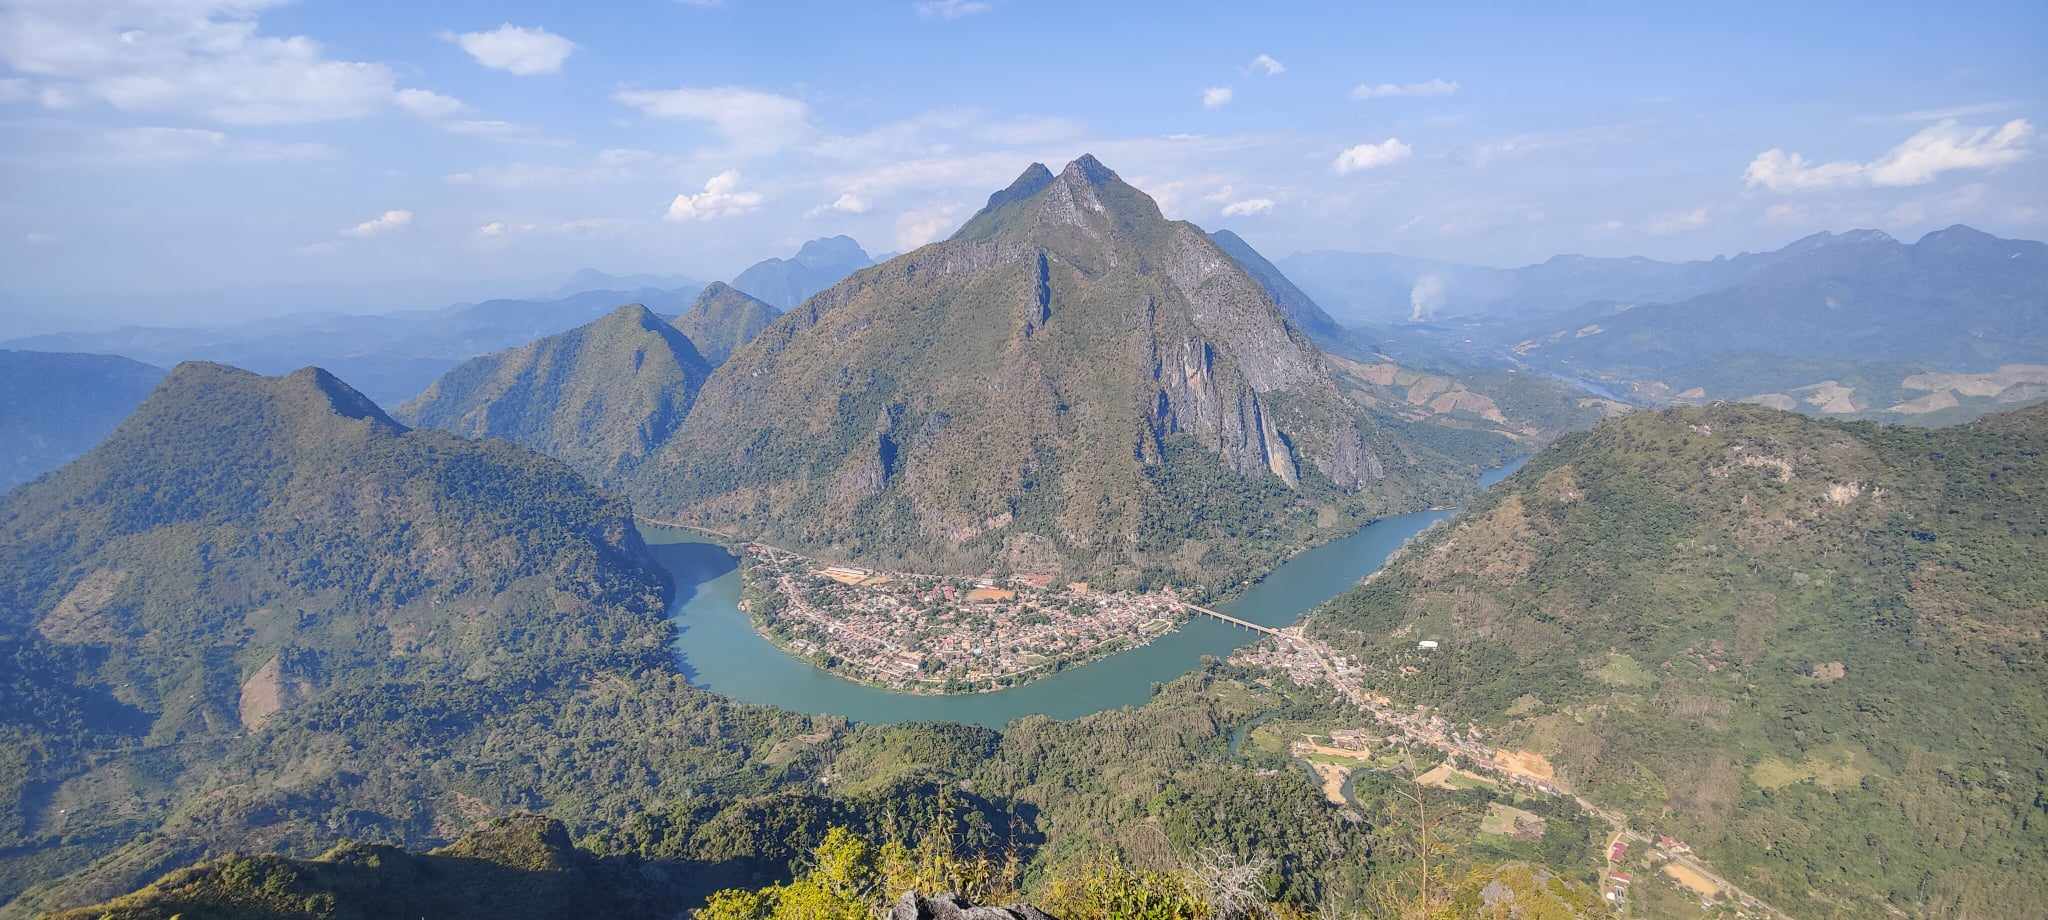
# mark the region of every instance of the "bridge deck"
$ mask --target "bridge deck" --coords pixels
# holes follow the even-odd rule
[[[1213,609],[1191,604],[1187,604],[1188,608],[1196,612],[1222,621],[1232,625],[1273,636],[1282,636],[1281,632],[1277,629],[1238,618]]]

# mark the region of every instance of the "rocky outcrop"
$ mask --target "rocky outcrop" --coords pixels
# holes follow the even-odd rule
[[[1175,540],[1193,541],[1189,560],[1242,533],[1212,532],[1204,501],[1243,503],[1230,492],[1255,492],[1271,514],[1374,503],[1411,486],[1386,482],[1388,455],[1413,468],[1419,452],[1390,434],[1340,391],[1325,357],[1279,308],[1262,284],[1197,226],[1165,219],[1154,202],[1090,156],[1055,172],[1034,164],[951,237],[859,272],[787,313],[718,369],[677,436],[637,476],[636,504],[653,516],[690,515],[705,525],[743,529],[778,544],[882,564],[980,572],[1028,545],[1033,557],[1112,565],[1158,566],[1137,547]]]
[[[1021,904],[1004,907],[975,907],[957,895],[949,893],[928,897],[915,892],[908,892],[893,905],[888,915],[888,920],[1056,920],[1049,915],[1029,905]]]

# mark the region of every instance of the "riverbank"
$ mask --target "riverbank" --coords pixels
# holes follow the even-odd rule
[[[677,588],[669,613],[678,630],[674,645],[680,667],[693,684],[736,699],[816,715],[837,716],[861,722],[945,721],[999,728],[1016,719],[1037,715],[1067,720],[1102,710],[1141,704],[1161,685],[1198,666],[1205,656],[1222,658],[1259,636],[1203,615],[1146,644],[1075,665],[1008,689],[964,694],[923,694],[894,691],[852,681],[788,654],[760,634],[740,604],[742,590],[738,557],[696,533],[647,525],[642,529],[653,554],[670,572]],[[1381,519],[1355,532],[1300,553],[1216,608],[1252,623],[1276,628],[1290,625],[1314,607],[1344,591],[1378,568],[1388,554],[1430,525],[1450,517],[1446,512],[1421,512]],[[1519,464],[1488,471],[1479,482],[1483,488],[1510,474]]]

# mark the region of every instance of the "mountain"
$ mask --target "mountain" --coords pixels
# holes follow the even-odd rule
[[[116,356],[0,350],[0,445],[0,493],[66,463],[98,443],[149,394],[166,373],[160,368]]]
[[[1601,257],[1561,254],[1538,264],[1504,269],[1381,253],[1314,251],[1289,256],[1278,263],[1289,276],[1351,324],[1423,322],[1452,317],[1493,317],[1513,320],[1576,308],[1595,301],[1628,304],[1678,300],[1735,284],[1783,258],[1807,241],[1800,241],[1780,251],[1685,262],[1666,262],[1640,257]]]
[[[22,349],[116,354],[165,367],[192,359],[223,363],[279,375],[309,365],[325,367],[351,381],[382,405],[395,405],[418,394],[438,377],[470,357],[520,345],[594,320],[623,303],[641,303],[666,316],[684,310],[700,292],[695,286],[668,290],[593,290],[546,300],[502,299],[430,309],[378,314],[292,314],[218,327],[128,327],[102,332],[41,335],[0,344]]]
[[[711,369],[689,338],[642,305],[629,303],[592,322],[520,347],[469,360],[434,382],[420,395],[399,408],[397,417],[420,427],[440,429],[471,438],[503,438],[562,460],[588,478],[601,484],[619,481],[680,425]]]
[[[583,268],[573,273],[549,295],[549,300],[570,297],[586,291],[607,290],[618,291],[654,289],[659,290],[697,289],[703,284],[683,275],[642,273],[619,275],[610,274],[593,268]]]
[[[752,265],[733,280],[733,286],[782,310],[792,309],[814,294],[837,283],[852,273],[873,263],[868,254],[850,237],[842,235],[808,241],[791,259],[770,258]]]
[[[1476,722],[1490,742],[1548,758],[1561,785],[1694,847],[1723,873],[1795,917],[2013,917],[2012,905],[2048,905],[2048,839],[2040,831],[2048,773],[2048,567],[2048,407],[2034,407],[1943,430],[1842,423],[1746,405],[1634,413],[1557,442],[1450,526],[1427,533],[1366,584],[1314,615],[1309,630],[1355,654],[1367,683],[1402,707],[1427,703],[1453,723]]]
[[[2048,243],[1999,238],[1957,225],[1907,245],[1875,230],[1811,237],[1776,253],[1779,260],[1737,284],[1677,302],[1646,305],[1524,343],[1523,353],[1551,362],[1598,368],[1677,369],[1747,352],[1805,359],[1918,362],[1959,371],[1986,371],[2001,363],[2048,359]]]
[[[1341,326],[1308,295],[1297,287],[1274,265],[1236,234],[1228,230],[1217,230],[1209,234],[1211,240],[1258,282],[1281,312],[1300,330],[1318,343],[1341,339],[1344,332]]]
[[[0,499],[0,713],[0,901],[154,829],[182,787],[274,722],[349,693],[392,698],[398,688],[431,686],[444,702],[488,686],[535,686],[601,668],[637,668],[666,662],[665,577],[642,545],[626,504],[587,485],[564,465],[503,441],[466,441],[438,431],[408,431],[359,393],[318,368],[272,378],[214,364],[180,364],[105,441],[69,464]],[[134,884],[195,852],[174,847],[116,871],[114,884]],[[250,826],[220,817],[228,799],[193,814],[224,835]],[[298,747],[301,784],[323,774],[314,742]],[[291,775],[281,759],[270,776]]]
[[[689,338],[713,367],[722,364],[734,350],[750,341],[769,325],[782,311],[767,303],[721,282],[715,282],[707,286],[692,306],[670,322]]]
[[[1320,353],[1247,272],[1196,226],[1164,220],[1152,200],[1085,155],[1056,175],[1035,163],[950,238],[859,273],[787,313],[718,368],[679,435],[640,472],[636,504],[653,514],[683,514],[830,555],[974,573],[993,565],[1027,571],[1117,572],[1128,580],[1220,584],[1240,578],[1325,527],[1455,490],[1452,464],[1396,435],[1342,396]]]

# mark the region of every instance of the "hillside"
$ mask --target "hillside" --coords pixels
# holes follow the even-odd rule
[[[837,283],[854,272],[874,263],[854,239],[842,235],[808,241],[790,259],[770,258],[754,264],[733,279],[732,286],[781,310],[792,309],[813,295]]]
[[[470,438],[503,438],[565,461],[585,477],[600,483],[618,483],[681,424],[711,369],[688,337],[641,305],[630,303],[591,323],[514,348],[462,363],[396,412],[408,424],[444,430]]]
[[[54,913],[51,920],[173,920],[180,917],[228,920],[291,917],[347,920],[400,917],[465,918],[533,918],[676,915],[682,907],[675,884],[665,885],[662,870],[628,859],[603,860],[573,846],[562,824],[533,816],[502,819],[443,848],[416,854],[386,845],[344,844],[310,860],[275,856],[232,856],[173,872],[144,889],[104,904]]]
[[[1300,289],[1275,266],[1238,235],[1226,229],[1210,232],[1210,239],[1259,283],[1284,316],[1306,335],[1319,344],[1343,339],[1345,330],[1307,294]]]
[[[1262,866],[1257,888],[1289,917],[1383,908],[1389,891],[1406,903],[1412,861],[1399,843],[1416,829],[1392,796],[1363,799],[1370,819],[1327,800],[1287,757],[1233,747],[1233,730],[1270,718],[1313,718],[1327,711],[1316,699],[1257,684],[1220,665],[1167,684],[1149,705],[1063,722],[1027,718],[1003,732],[937,723],[858,727],[725,704],[709,694],[642,673],[550,688],[513,704],[475,705],[476,690],[455,688],[446,701],[412,700],[440,717],[407,723],[340,720],[337,714],[369,705],[389,713],[403,698],[387,695],[317,702],[244,747],[187,810],[64,887],[38,893],[68,903],[107,901],[163,875],[155,885],[105,906],[138,918],[320,899],[315,916],[387,916],[399,898],[413,914],[464,916],[462,905],[439,900],[475,891],[482,905],[501,894],[604,912],[623,900],[673,911],[724,888],[758,910],[712,917],[868,916],[867,912],[803,912],[798,895],[827,872],[858,872],[857,884],[827,886],[833,897],[896,901],[905,890],[956,890],[981,899],[1025,899],[1077,920],[1127,918],[1147,891],[1188,920],[1210,918],[1215,867]],[[1588,860],[1599,848],[1589,823],[1563,806],[1534,840],[1488,837],[1470,807],[1437,826],[1444,917],[1479,920],[1504,900],[1538,917],[1601,917]],[[251,795],[270,781],[261,767],[299,766],[309,744],[326,746],[333,775]],[[213,834],[215,852],[301,851],[300,858],[233,857],[176,870],[208,853],[187,843],[194,834]],[[328,851],[340,834],[359,840],[456,841],[424,856],[358,843]],[[521,815],[539,808],[564,822],[576,849],[548,822]],[[183,852],[184,858],[138,874],[137,861]],[[1459,796],[1481,813],[1492,794],[1476,790]],[[445,830],[458,822],[483,828],[467,836]],[[106,891],[105,880],[125,874],[134,880]]]
[[[733,352],[763,331],[782,312],[773,306],[729,285],[715,282],[707,286],[690,308],[670,322],[689,339],[712,367],[722,364]]]
[[[636,504],[656,516],[685,515],[819,553],[909,568],[973,573],[991,568],[1216,585],[1232,583],[1319,534],[1332,534],[1363,515],[1445,499],[1470,473],[1386,429],[1343,397],[1317,349],[1289,323],[1256,281],[1195,226],[1163,219],[1153,202],[1089,156],[1056,175],[1036,163],[952,237],[861,272],[780,318],[718,369],[677,438],[639,475]]]
[[[166,373],[160,368],[116,356],[0,350],[0,446],[0,493],[58,467],[95,446],[148,395]]]
[[[192,770],[210,765],[231,745],[310,705],[367,688],[551,680],[601,667],[628,668],[665,661],[664,576],[642,547],[625,504],[588,486],[561,464],[505,442],[470,442],[435,431],[408,431],[351,388],[316,368],[273,379],[218,365],[184,364],[104,442],[71,464],[0,499],[0,653],[11,663],[0,686],[0,752],[0,896],[129,840],[154,825]]]
[[[1453,525],[1427,534],[1364,587],[1336,600],[1312,620],[1314,633],[1363,655],[1369,682],[1401,702],[1422,702],[1485,726],[1488,738],[1548,756],[1563,784],[1690,844],[1744,885],[1797,916],[2007,917],[2014,905],[2048,903],[2048,839],[2040,834],[2048,729],[2048,568],[2048,408],[2038,407],[1938,431],[1828,422],[1761,408],[1727,405],[1631,415],[1559,441]]]

